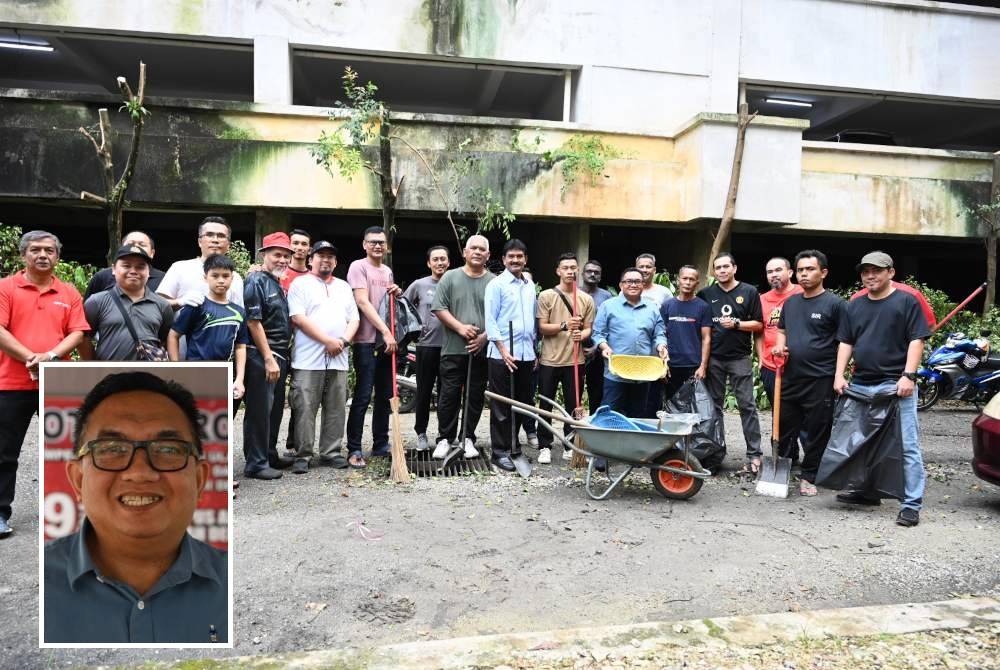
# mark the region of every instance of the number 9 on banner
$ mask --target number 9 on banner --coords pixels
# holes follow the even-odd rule
[[[76,530],[77,525],[78,507],[76,502],[70,494],[63,492],[54,492],[46,494],[44,506],[45,535],[53,539],[63,537],[70,534]]]

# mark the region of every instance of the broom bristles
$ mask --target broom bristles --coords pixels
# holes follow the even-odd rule
[[[391,399],[392,417],[392,431],[393,433],[390,452],[391,458],[390,478],[393,482],[402,483],[406,483],[410,482],[410,474],[406,465],[399,413],[399,398],[395,397]]]
[[[570,468],[582,468],[587,466],[587,458],[578,451],[574,451],[570,463]],[[582,437],[577,431],[574,435],[574,446],[579,449],[585,449]],[[574,410],[574,418],[581,420],[585,419],[587,415],[586,411],[581,407]]]

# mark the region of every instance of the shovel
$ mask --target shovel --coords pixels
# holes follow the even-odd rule
[[[772,436],[769,444],[765,446],[765,453],[758,476],[755,492],[758,495],[781,498],[788,498],[791,466],[791,458],[779,457],[781,384],[783,365],[783,360],[776,357],[776,374],[774,396],[774,404],[772,410]]]
[[[438,469],[438,474],[443,474],[449,463],[460,454],[464,454],[465,423],[467,419],[469,400],[469,390],[471,383],[472,366],[473,358],[472,354],[468,354],[466,383],[463,392],[463,406],[458,428],[458,440],[457,445],[452,448],[442,461],[441,465]]]
[[[529,477],[532,471],[531,463],[517,446],[517,424],[516,417],[512,409],[510,412],[511,434],[511,459],[518,474],[524,478]],[[513,357],[514,346],[513,321],[509,321],[509,333],[510,353]],[[510,394],[513,399],[515,394],[514,390],[515,384],[515,373],[512,369],[509,374],[510,386]],[[516,457],[513,452],[516,447],[518,451]]]

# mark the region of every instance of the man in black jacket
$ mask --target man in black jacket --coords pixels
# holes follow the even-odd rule
[[[248,326],[252,344],[248,346],[245,377],[244,452],[246,461],[244,473],[246,477],[268,480],[281,478],[280,469],[291,467],[293,460],[278,455],[276,445],[284,405],[285,381],[288,372],[291,331],[288,303],[280,283],[280,279],[288,265],[292,249],[287,233],[277,232],[265,236],[258,253],[262,255],[263,271],[252,273],[248,276],[244,290],[244,303],[247,314]]]

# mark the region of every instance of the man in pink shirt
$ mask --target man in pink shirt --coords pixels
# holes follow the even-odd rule
[[[347,423],[347,439],[350,467],[363,468],[366,464],[362,454],[362,439],[366,412],[374,397],[372,428],[373,438],[372,456],[388,456],[390,451],[388,434],[389,412],[389,401],[392,392],[391,361],[397,350],[396,340],[388,325],[379,317],[378,308],[386,294],[400,295],[402,291],[394,282],[392,270],[383,261],[387,248],[387,237],[383,228],[375,226],[365,229],[363,245],[367,257],[351,262],[347,275],[347,281],[353,292],[361,319],[352,346],[353,362],[356,376],[355,387]],[[376,333],[381,333],[385,343],[384,347],[375,345]]]

